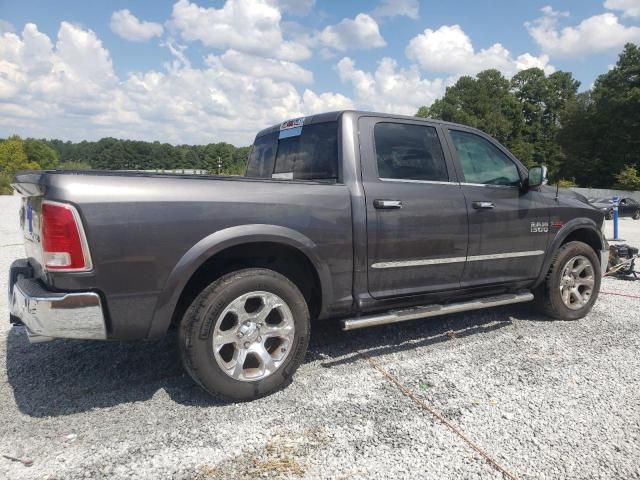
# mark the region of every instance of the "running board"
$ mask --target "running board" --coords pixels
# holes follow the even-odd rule
[[[487,297],[456,303],[441,305],[437,304],[400,310],[393,310],[380,314],[365,316],[342,320],[342,330],[346,331],[379,325],[394,323],[442,315],[462,312],[518,303],[528,302],[534,299],[534,295],[529,292],[518,292],[520,293],[505,294]]]

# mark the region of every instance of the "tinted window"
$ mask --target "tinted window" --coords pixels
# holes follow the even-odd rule
[[[448,181],[448,175],[442,149],[435,128],[426,126],[395,123],[376,123],[374,130],[376,153],[379,177],[383,178],[440,181]]]
[[[299,133],[292,131],[287,134],[297,133],[287,137],[280,132],[274,132],[257,138],[252,149],[247,168],[246,176],[253,177],[284,179],[313,180],[331,180],[336,181],[338,177],[338,143],[337,136],[338,126],[337,122],[327,122],[302,126]]]
[[[277,133],[273,133],[256,138],[249,157],[246,172],[246,176],[251,177],[270,178],[273,172],[275,160],[275,156],[277,147]]]
[[[520,178],[516,165],[506,155],[490,142],[480,136],[460,131],[450,130],[450,134],[457,152],[464,176],[464,181],[468,183],[515,186],[519,184]]]

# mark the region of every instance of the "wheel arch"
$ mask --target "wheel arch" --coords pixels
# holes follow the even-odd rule
[[[555,255],[559,248],[566,243],[573,241],[580,241],[590,246],[599,258],[601,251],[607,248],[606,241],[596,223],[592,219],[586,218],[577,218],[569,221],[558,231],[549,246],[539,275],[533,287],[534,288],[541,284],[545,279]]]
[[[310,303],[311,313],[320,316],[329,304],[332,290],[331,277],[328,267],[318,254],[316,244],[303,234],[286,227],[264,224],[252,224],[227,228],[216,232],[204,238],[185,253],[172,270],[158,297],[147,337],[157,337],[163,335],[189,299],[201,283],[213,281],[226,273],[242,268],[258,267],[269,268],[291,277]],[[313,280],[310,286],[301,285],[302,277],[306,273]]]

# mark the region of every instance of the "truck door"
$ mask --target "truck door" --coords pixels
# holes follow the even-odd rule
[[[375,117],[361,117],[359,122],[360,149],[363,184],[366,200],[367,223],[368,289],[373,298],[416,294],[458,288],[465,263],[467,247],[467,214],[464,196],[458,183],[449,152],[441,147],[442,131],[437,125],[421,121]]]
[[[503,149],[489,137],[461,128],[448,128],[449,142],[455,159],[457,172],[467,204],[469,220],[469,245],[466,265],[461,281],[461,287],[506,283],[537,278],[541,268],[549,237],[549,212],[540,192],[533,190],[522,193],[520,185],[524,173]]]

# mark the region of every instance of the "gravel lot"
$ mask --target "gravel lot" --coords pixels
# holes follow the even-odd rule
[[[416,401],[438,412],[516,478],[640,478],[640,298],[603,294],[589,317],[577,322],[549,322],[525,305],[344,333],[334,324],[315,325],[307,358],[288,389],[252,403],[230,404],[206,396],[181,370],[172,336],[160,341],[109,343],[62,340],[31,346],[21,328],[9,328],[6,296],[0,294],[0,454],[34,460],[31,467],[0,457],[0,478],[172,478],[183,479],[280,477],[287,478],[500,478],[504,475]],[[16,230],[17,197],[0,197],[0,291],[6,291],[8,265],[24,253]],[[605,292],[640,295],[640,283],[606,278],[602,284]],[[640,244],[640,221],[622,220],[621,235],[631,243]],[[389,373],[414,396],[410,398],[373,364]]]

